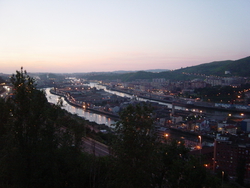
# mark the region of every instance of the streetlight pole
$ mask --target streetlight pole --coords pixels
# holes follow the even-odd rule
[[[201,140],[201,136],[198,136],[200,143],[200,165],[201,163],[201,153],[202,147]]]
[[[166,133],[165,136],[165,142],[168,143],[168,140],[169,134]]]
[[[224,175],[224,171],[222,171],[222,188],[225,187],[223,185]]]

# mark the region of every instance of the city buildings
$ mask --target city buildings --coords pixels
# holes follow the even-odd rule
[[[216,172],[223,171],[229,176],[233,178],[237,178],[238,176],[243,175],[245,179],[246,180],[250,180],[250,134],[235,135],[227,134],[218,134],[214,142],[214,148],[213,167],[213,171]]]

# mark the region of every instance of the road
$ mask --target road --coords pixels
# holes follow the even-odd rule
[[[101,143],[93,139],[89,138],[83,138],[83,150],[88,153],[93,154],[97,156],[103,156],[110,155],[110,151],[108,146]]]

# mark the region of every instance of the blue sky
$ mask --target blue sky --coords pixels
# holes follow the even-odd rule
[[[2,73],[13,73],[22,66],[29,72],[80,72],[128,70],[163,69],[173,69],[222,60],[236,60],[250,55],[250,20],[250,0],[220,0],[198,1],[180,0],[176,1],[170,0],[122,0],[89,1],[77,0],[45,0],[41,1],[25,0],[0,0],[0,64]]]

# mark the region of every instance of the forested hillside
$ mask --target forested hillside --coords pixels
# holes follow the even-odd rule
[[[247,57],[245,58],[233,61],[231,60],[223,61],[219,61],[208,63],[203,64],[195,66],[185,68],[176,70],[175,72],[178,73],[184,72],[189,73],[203,74],[208,75],[225,76],[225,71],[230,71],[231,74],[229,75],[234,76],[238,76],[249,77],[250,66],[250,57]]]
[[[164,78],[167,80],[190,80],[202,77],[199,75],[205,75],[210,76],[208,75],[225,76],[238,76],[249,77],[250,67],[250,57],[245,58],[233,61],[232,60],[222,61],[218,61],[199,65],[175,70],[156,73],[141,71],[131,73],[119,74],[112,73],[110,74],[103,74],[91,76],[82,76],[90,80],[115,80],[119,79],[123,81],[133,81],[137,79],[146,79],[151,80],[154,78]],[[225,75],[225,71],[228,71],[232,74]],[[190,73],[188,74],[185,73]]]

